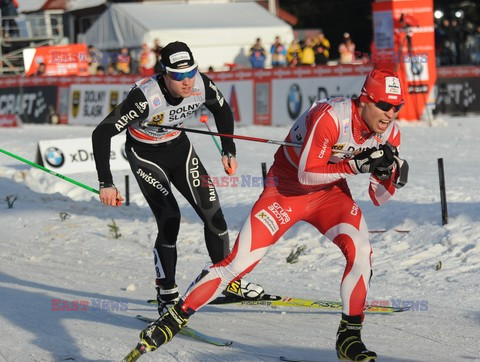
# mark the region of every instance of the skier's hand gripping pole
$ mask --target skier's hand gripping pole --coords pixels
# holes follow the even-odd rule
[[[220,145],[215,137],[208,124],[208,116],[203,114],[200,118],[200,122],[204,123],[210,133],[211,136],[217,148],[222,156],[222,161],[224,168],[225,172],[229,175],[234,175],[238,166],[236,161],[235,156],[234,156],[230,154],[223,154],[222,149]]]

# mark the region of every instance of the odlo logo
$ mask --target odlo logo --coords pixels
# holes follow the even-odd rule
[[[198,170],[199,166],[199,163],[198,158],[194,157],[191,161],[193,167],[190,168],[189,172],[191,176],[192,180],[192,183],[194,187],[199,187],[201,183],[200,178],[200,174]]]

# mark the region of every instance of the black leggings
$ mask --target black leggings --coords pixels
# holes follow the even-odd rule
[[[158,228],[158,232],[154,249],[155,269],[158,282],[164,289],[171,289],[175,284],[175,275],[177,259],[176,243],[179,230],[181,216],[179,207],[171,189],[170,182],[186,198],[204,223],[204,233],[206,245],[211,261],[216,263],[222,260],[229,252],[229,240],[226,222],[219,202],[218,195],[213,185],[207,186],[202,185],[202,180],[207,177],[207,173],[188,138],[183,133],[178,138],[165,144],[155,145],[143,145],[127,136],[126,152],[132,171],[136,178],[141,190],[155,217]]]

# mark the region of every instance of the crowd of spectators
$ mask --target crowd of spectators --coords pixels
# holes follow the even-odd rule
[[[437,65],[441,66],[456,65],[466,65],[470,64],[475,65],[480,65],[480,25],[474,25],[473,23],[460,21],[454,18],[453,19],[443,18],[441,21],[435,24],[435,41]]]
[[[266,64],[267,56],[267,51],[262,44],[262,40],[258,37],[250,49],[249,54],[249,60],[252,68],[278,67],[287,66],[293,67],[298,66],[305,66],[326,65],[330,60],[331,48],[331,44],[321,29],[316,36],[307,36],[304,40],[295,39],[287,46],[283,44],[279,36],[275,37],[274,41],[270,48],[269,53],[271,56],[271,64]],[[349,64],[355,61],[355,45],[349,33],[344,33],[343,39],[338,48],[340,56],[339,63],[344,64]]]
[[[159,39],[155,39],[152,47],[147,43],[143,43],[141,49],[136,57],[132,55],[127,47],[123,47],[117,51],[111,52],[102,52],[91,45],[88,48],[88,69],[90,75],[105,75],[128,74],[138,74],[144,77],[152,75],[161,72],[160,53],[162,47]]]
[[[264,46],[261,38],[257,38],[248,53],[248,59],[252,68],[285,67],[325,65],[329,62],[341,64],[359,63],[365,60],[355,56],[355,45],[349,33],[345,32],[341,42],[336,49],[339,55],[338,59],[331,59],[332,45],[321,29],[315,36],[306,36],[304,40],[294,39],[287,47],[277,35],[269,48]],[[124,47],[115,52],[103,53],[92,46],[88,46],[88,71],[90,75],[138,74],[143,77],[161,72],[160,57],[161,44],[159,39],[155,39],[152,45],[144,43],[141,50],[136,52],[133,57],[128,48]],[[437,65],[443,65],[480,64],[480,26],[469,25],[465,27],[460,25],[456,19],[451,20],[443,19],[441,23],[435,24],[435,40]],[[45,75],[45,63],[40,68],[33,76],[40,76]],[[214,71],[211,66],[208,71]],[[266,64],[269,58],[270,63]]]

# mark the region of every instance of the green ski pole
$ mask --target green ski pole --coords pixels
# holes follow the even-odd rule
[[[44,167],[38,164],[23,158],[0,148],[0,152],[5,154],[20,161],[28,164],[39,169],[64,180],[81,187],[96,194],[99,194],[99,191],[91,187],[81,183],[75,180]]]

